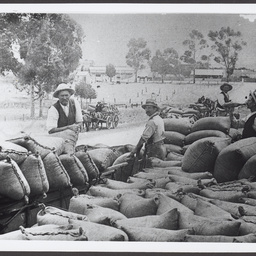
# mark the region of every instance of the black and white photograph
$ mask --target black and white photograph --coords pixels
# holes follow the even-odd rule
[[[1,4],[0,21],[0,249],[4,251],[126,252],[161,252],[165,253],[186,252],[256,252],[256,232],[256,4],[30,4]]]

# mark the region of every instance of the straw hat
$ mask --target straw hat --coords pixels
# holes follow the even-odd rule
[[[222,90],[225,88],[223,87],[228,87],[228,91],[232,90],[233,87],[231,87],[233,86],[227,83],[225,83],[221,85],[220,88]]]
[[[59,84],[55,91],[54,90],[53,97],[58,98],[59,92],[62,91],[66,90],[69,91],[70,94],[73,95],[75,91],[72,89],[70,85],[64,83],[60,83],[62,84]]]
[[[157,106],[156,100],[152,99],[147,99],[145,104],[142,105],[142,107],[144,110],[146,106],[152,106],[157,108],[158,110],[159,108],[158,104]]]

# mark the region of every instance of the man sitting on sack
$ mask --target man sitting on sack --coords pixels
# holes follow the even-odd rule
[[[47,130],[49,134],[63,131],[69,129],[75,131],[80,131],[83,119],[82,114],[81,108],[78,102],[75,98],[71,97],[74,93],[74,90],[68,85],[64,83],[60,83],[53,94],[53,97],[58,98],[58,101],[50,107],[48,111],[47,122],[46,127],[47,125]]]
[[[128,158],[133,158],[134,154],[138,154],[144,143],[145,143],[145,152],[147,157],[155,157],[164,160],[166,156],[166,150],[164,146],[164,123],[163,119],[159,116],[159,107],[154,99],[147,99],[145,104],[141,107],[145,109],[146,114],[149,116],[149,120],[147,121],[146,126],[143,132],[139,141],[136,146],[131,152]]]

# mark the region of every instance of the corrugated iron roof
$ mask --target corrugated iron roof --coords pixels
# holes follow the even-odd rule
[[[200,75],[215,76],[223,76],[225,71],[221,69],[195,69],[195,75]]]

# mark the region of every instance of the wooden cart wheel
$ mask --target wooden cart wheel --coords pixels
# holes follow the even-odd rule
[[[118,115],[114,115],[113,117],[112,126],[114,130],[117,126],[119,121],[119,119]]]
[[[110,116],[108,116],[106,120],[106,125],[107,129],[110,129],[111,127],[112,121]]]

